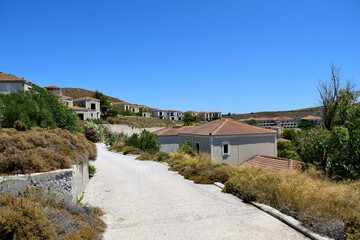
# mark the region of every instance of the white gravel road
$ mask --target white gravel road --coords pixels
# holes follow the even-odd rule
[[[103,218],[107,225],[104,239],[200,239],[242,239],[246,240],[271,239],[277,240],[308,239],[278,220],[250,205],[244,203],[238,198],[230,194],[222,193],[220,189],[213,185],[198,185],[167,169],[167,165],[155,162],[135,160],[134,156],[126,156],[108,151],[104,144],[97,144],[98,152],[98,158],[93,164],[97,167],[97,172],[86,187],[83,202],[103,209],[106,213]]]

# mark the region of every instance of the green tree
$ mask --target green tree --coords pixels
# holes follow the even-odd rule
[[[287,158],[297,160],[302,160],[297,152],[296,148],[292,142],[279,142],[281,141],[277,142],[277,149],[278,157]]]
[[[131,146],[142,150],[147,152],[151,152],[153,153],[159,151],[160,147],[160,143],[158,143],[156,135],[145,130],[139,134],[135,133],[131,136],[125,140],[125,146]]]
[[[93,96],[93,98],[99,99],[100,100],[100,104],[101,118],[104,119],[108,118],[109,117],[113,117],[117,116],[120,112],[119,109],[118,109],[112,105],[108,99],[108,97],[102,93],[96,90]]]
[[[199,117],[195,115],[191,115],[190,113],[185,113],[183,119],[182,119],[184,123],[185,126],[190,126],[194,124],[195,123],[200,122],[200,118]]]
[[[119,113],[122,115],[125,116],[135,116],[136,115],[133,111],[129,110],[126,110]],[[140,115],[141,117],[141,112]]]
[[[246,124],[256,126],[260,126],[260,125],[256,120],[252,119],[248,121],[245,121]]]
[[[0,95],[0,99],[3,103],[4,107],[4,111],[3,118],[1,122],[1,127],[13,127],[15,121],[20,120],[30,127],[38,126],[43,127],[57,127],[66,129],[72,132],[76,132],[81,130],[81,128],[78,124],[78,117],[72,110],[67,108],[61,101],[59,97],[39,87],[35,86],[30,91],[21,91],[4,95]]]
[[[281,133],[282,138],[287,139],[291,141],[295,140],[295,139],[297,135],[296,131],[293,129],[285,129],[282,133],[282,135]]]
[[[298,127],[302,130],[309,130],[314,128],[315,126],[316,128],[316,125],[311,123],[311,122],[304,120],[303,120],[299,123]]]

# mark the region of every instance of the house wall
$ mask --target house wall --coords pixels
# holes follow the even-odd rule
[[[77,110],[74,112],[80,113],[84,113],[84,120],[89,119],[100,119],[101,112],[100,111],[100,101],[94,100],[80,100],[76,101],[73,101],[73,105],[76,105],[76,103],[81,102],[83,103],[86,109],[88,109],[88,111],[85,111]],[[94,103],[95,105],[95,110],[92,110],[91,108],[91,104]],[[92,114],[93,116],[90,115]]]
[[[24,82],[0,82],[0,94],[7,94],[13,92],[17,92],[24,89]]]
[[[248,160],[256,155],[260,155],[277,156],[276,141],[276,134],[265,134],[263,135],[246,135],[224,136],[213,136],[213,158],[219,163],[224,163],[239,164],[244,162]],[[222,156],[222,143],[229,142],[230,144],[230,156]]]
[[[179,136],[158,136],[158,141],[161,145],[160,147],[160,151],[166,152],[168,153],[172,152],[176,152],[178,150],[179,146]]]
[[[183,145],[181,144],[186,144],[186,142],[189,142],[191,146],[195,149],[196,149],[196,143],[198,142],[200,145],[200,152],[212,154],[211,153],[210,136],[205,136],[191,135],[179,134],[179,146]]]
[[[65,105],[65,106],[69,107],[73,107],[74,105],[73,104],[73,100],[69,99],[62,98],[61,100]]]

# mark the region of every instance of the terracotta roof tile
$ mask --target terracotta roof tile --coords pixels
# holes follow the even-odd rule
[[[24,81],[24,78],[20,78],[9,74],[1,73],[0,74],[0,81]]]
[[[53,85],[49,85],[51,86],[46,86],[43,88],[60,88],[60,87]]]
[[[158,136],[176,136],[182,131],[193,128],[195,126],[184,126],[180,128],[167,128],[161,129],[152,133],[156,134]]]
[[[89,100],[95,100],[100,101],[100,100],[95,98],[89,97],[84,97],[80,98],[74,99],[74,101]]]
[[[262,128],[246,124],[230,119],[219,119],[221,120],[212,121],[208,123],[204,124],[200,126],[196,126],[190,129],[185,130],[180,132],[181,134],[200,135],[241,135],[264,134],[275,134],[275,131]]]
[[[70,109],[75,110],[89,110],[87,109],[82,107],[74,106],[73,107],[69,107]]]
[[[267,170],[271,172],[278,172],[286,170],[295,170],[301,168],[304,164],[302,162],[290,159],[281,158],[268,156],[260,155],[261,156],[256,156],[251,159],[248,161],[242,164],[242,166],[256,166]]]
[[[300,119],[303,120],[321,120],[321,118],[319,117],[314,116],[310,115],[307,116]]]
[[[281,138],[276,140],[279,142],[290,142],[292,141],[287,139]]]

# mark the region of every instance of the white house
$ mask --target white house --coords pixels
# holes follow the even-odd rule
[[[36,85],[28,81],[23,78],[19,78],[10,74],[0,73],[0,94],[6,94],[14,92],[19,92],[17,91],[23,90],[25,91],[31,89],[31,88]]]

